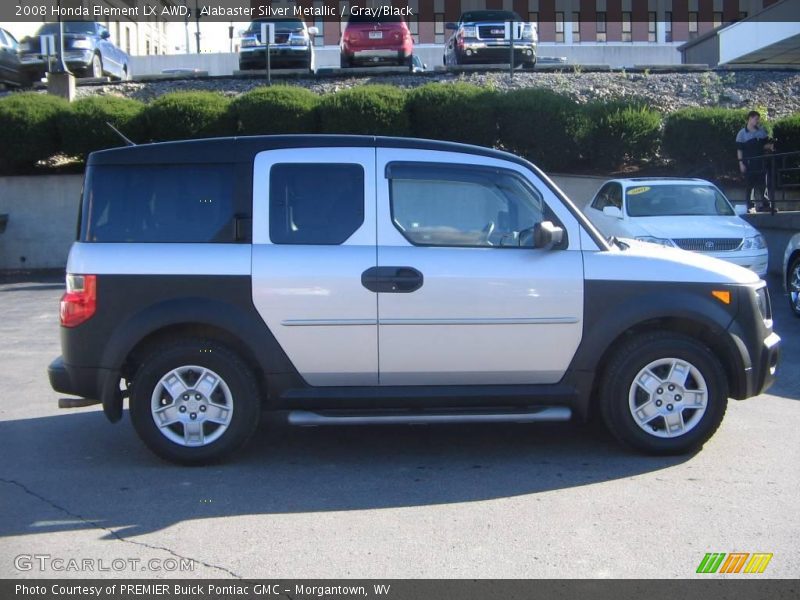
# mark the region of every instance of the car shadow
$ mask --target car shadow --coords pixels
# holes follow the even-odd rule
[[[0,495],[9,499],[2,504],[21,509],[0,517],[0,536],[102,528],[106,539],[141,535],[189,520],[245,515],[378,509],[483,501],[600,483],[665,469],[684,462],[691,457],[647,457],[624,449],[598,427],[571,423],[555,424],[464,425],[294,428],[270,416],[248,446],[224,464],[192,468],[173,465],[156,458],[138,441],[128,419],[112,427],[97,409],[84,409],[64,415],[0,422],[0,438],[13,460],[0,467]]]

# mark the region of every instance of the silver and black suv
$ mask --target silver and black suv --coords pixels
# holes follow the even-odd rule
[[[274,43],[270,45],[270,68],[300,68],[314,71],[316,67],[313,38],[320,33],[316,27],[307,27],[305,22],[299,18],[284,17],[253,20],[242,36],[239,58],[240,70],[261,69],[266,69],[266,48],[267,40],[262,39],[262,23],[272,23],[275,31],[275,38]]]
[[[448,23],[446,27],[453,32],[446,42],[443,61],[445,65],[460,65],[482,63],[509,64],[511,59],[511,41],[506,39],[506,23],[522,23],[521,38],[514,41],[514,64],[534,69],[537,58],[538,33],[536,23],[524,22],[515,12],[498,10],[477,10],[463,13],[457,24]]]
[[[759,394],[773,382],[779,353],[766,284],[749,270],[708,257],[643,244],[631,246],[604,238],[537,167],[511,154],[473,146],[423,140],[352,136],[277,136],[173,142],[101,151],[89,156],[78,238],[69,255],[66,292],[61,303],[61,354],[48,369],[53,389],[86,400],[61,400],[67,406],[99,402],[112,422],[121,418],[126,397],[134,428],[156,454],[184,464],[212,461],[240,447],[255,432],[262,410],[287,411],[289,422],[298,425],[562,421],[599,415],[620,440],[642,451],[659,454],[688,452],[701,446],[720,425],[729,397],[743,399]]]

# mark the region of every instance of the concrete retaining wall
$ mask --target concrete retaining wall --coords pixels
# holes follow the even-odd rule
[[[82,183],[82,175],[51,175],[47,176],[26,176],[0,177],[0,214],[8,214],[8,220],[5,231],[0,234],[0,271],[27,269],[61,268],[65,266],[68,251],[75,235]],[[800,230],[800,213],[782,213],[776,217],[764,214],[745,216],[749,221],[766,236],[770,251],[770,272],[781,273],[783,253],[789,238]],[[607,178],[590,176],[557,175],[551,175],[556,184],[582,209]],[[743,194],[740,188],[726,188],[725,192],[732,198],[741,198]]]
[[[674,45],[660,45],[621,43],[568,45],[542,42],[539,46],[539,56],[544,57],[565,57],[569,64],[608,65],[613,68],[630,67],[637,65],[678,65],[682,62],[680,54]],[[132,56],[130,60],[132,77],[158,75],[166,69],[194,69],[207,72],[212,76],[228,76],[238,69],[238,53],[208,53],[147,56]],[[439,44],[418,44],[414,51],[431,70],[443,64],[443,46]],[[340,67],[339,46],[315,47],[317,68]]]

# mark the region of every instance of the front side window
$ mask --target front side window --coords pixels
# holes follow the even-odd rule
[[[392,217],[394,225],[411,244],[425,246],[486,247],[520,247],[520,234],[531,229],[544,220],[554,220],[540,193],[525,179],[515,172],[501,169],[433,164],[393,163],[388,168]]]
[[[680,184],[667,184],[652,186],[645,185],[628,188],[626,192],[626,204],[628,215],[632,217],[648,217],[689,215],[708,216],[733,216],[735,213],[727,199],[715,188],[708,185]]]
[[[605,208],[611,206],[622,209],[622,189],[620,184],[616,183],[608,183],[597,194],[592,204],[592,207],[601,211]]]
[[[84,190],[84,200],[82,214],[81,240],[91,242],[170,243],[235,242],[234,189],[234,166],[229,164],[205,164],[201,165],[142,165],[96,166],[88,168]]]
[[[278,244],[337,245],[346,241],[364,223],[364,168],[357,164],[287,163],[274,165],[270,171],[269,225],[271,242]]]

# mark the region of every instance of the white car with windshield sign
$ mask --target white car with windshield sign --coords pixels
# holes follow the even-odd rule
[[[768,252],[764,237],[753,227],[738,215],[731,203],[716,186],[702,179],[656,178],[613,179],[602,185],[594,197],[583,210],[597,228],[607,237],[630,238],[663,246],[698,252],[748,268],[762,277],[766,275],[768,266]]]

